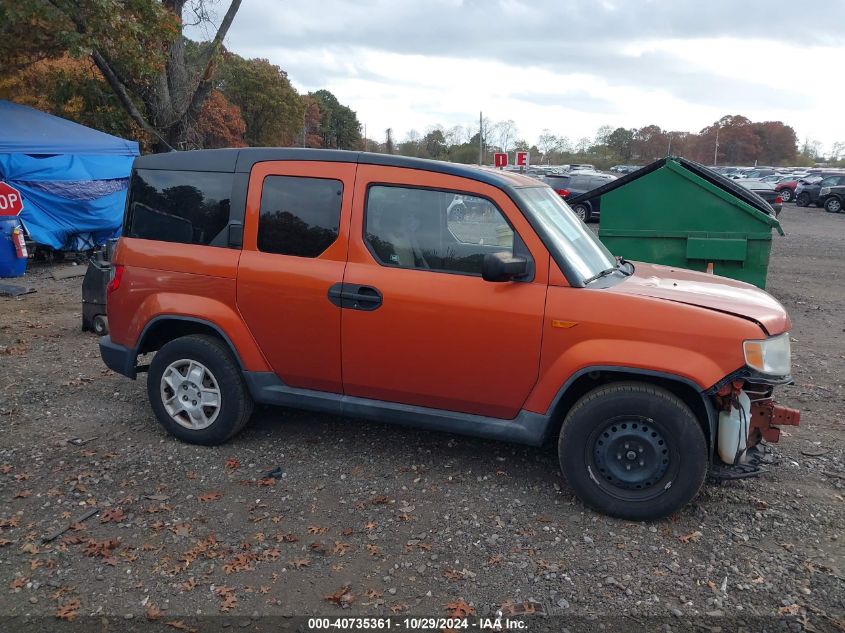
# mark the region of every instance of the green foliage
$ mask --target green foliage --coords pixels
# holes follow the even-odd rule
[[[236,54],[226,53],[218,71],[218,87],[229,102],[239,107],[243,119],[246,124],[244,139],[250,146],[287,146],[301,142],[306,105],[291,84],[285,71],[265,59],[246,59]]]
[[[321,116],[319,134],[323,147],[327,148],[350,149],[361,149],[362,145],[361,126],[354,111],[348,107],[341,104],[333,94],[327,90],[323,89],[309,94],[318,104]]]

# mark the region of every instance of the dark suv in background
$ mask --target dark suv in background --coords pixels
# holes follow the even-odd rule
[[[842,173],[834,173],[822,174],[822,178],[813,182],[805,184],[799,184],[796,189],[796,204],[800,207],[805,207],[814,204],[820,207],[824,204],[820,199],[821,189],[845,185],[845,172]]]
[[[594,172],[596,173],[554,174],[547,175],[543,180],[565,200],[582,194],[597,188],[615,179],[615,176]],[[600,215],[600,199],[582,201],[571,208],[582,221],[587,222],[598,219]]]

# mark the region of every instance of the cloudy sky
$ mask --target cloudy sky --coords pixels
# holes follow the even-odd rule
[[[492,120],[514,119],[521,137],[533,143],[544,128],[573,140],[593,136],[600,125],[636,127],[654,123],[666,129],[697,131],[726,114],[742,114],[754,120],[781,120],[795,128],[800,138],[818,139],[826,149],[835,141],[845,141],[845,83],[842,79],[842,63],[845,58],[845,0],[603,0],[245,0],[230,32],[226,46],[243,56],[267,58],[287,71],[294,85],[303,92],[326,88],[356,111],[370,138],[381,139],[390,126],[400,141],[411,128],[422,132],[434,123],[447,127],[477,122],[479,109]],[[225,0],[217,7],[222,15]]]

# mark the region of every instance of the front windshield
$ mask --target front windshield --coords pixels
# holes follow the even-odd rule
[[[547,187],[518,189],[518,194],[527,211],[543,228],[545,232],[552,240],[554,245],[583,281],[616,266],[615,258],[590,230],[577,217],[555,191]]]

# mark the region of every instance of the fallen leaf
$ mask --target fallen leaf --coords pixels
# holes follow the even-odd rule
[[[376,590],[370,587],[365,593],[365,597],[371,600],[380,599],[383,595],[383,593]]]
[[[237,599],[232,588],[225,586],[220,586],[215,591],[216,595],[221,598],[221,603],[219,607],[220,611],[227,612],[235,608],[237,604]]]
[[[389,503],[389,498],[386,496],[382,495],[376,497],[372,499],[371,503],[375,505],[381,505]]]
[[[73,621],[76,617],[81,604],[79,600],[73,599],[59,606],[56,612],[56,618],[68,621]]]
[[[166,625],[185,633],[197,633],[197,629],[189,626],[182,620],[173,620],[163,623]]]
[[[180,587],[182,591],[192,591],[197,585],[194,577],[190,577],[182,583],[181,583]]]
[[[16,590],[20,589],[24,587],[28,581],[28,579],[24,577],[19,576],[10,582],[9,586],[12,590]]]
[[[335,543],[333,551],[335,555],[344,556],[352,548],[352,544],[340,541],[335,541]]]
[[[380,556],[381,552],[379,547],[373,544],[367,544],[366,547],[369,553],[373,556]]]
[[[393,614],[398,614],[403,612],[408,609],[408,604],[398,603],[391,606],[390,609]]]
[[[447,604],[444,607],[448,613],[450,618],[463,618],[476,615],[476,609],[462,599],[464,598],[459,598],[459,599]]]
[[[274,536],[274,539],[278,542],[290,543],[294,543],[299,540],[297,536],[291,533],[279,533]]]
[[[355,531],[351,528],[346,528],[342,530],[341,535],[344,536],[351,536],[354,532]]]
[[[307,528],[308,534],[325,534],[329,528],[312,525]]]
[[[364,529],[368,531],[374,530],[377,526],[377,524],[371,521],[368,521],[368,522],[364,524]]]
[[[685,535],[680,536],[679,539],[682,543],[698,542],[703,535],[701,531],[695,531]]]
[[[310,563],[308,558],[298,558],[290,561],[291,566],[292,566],[296,569],[301,569],[301,568],[309,566]]]
[[[100,516],[100,523],[108,523],[110,522],[119,523],[125,520],[126,516],[122,508],[115,508],[113,509],[107,509],[102,512]]]
[[[350,585],[344,585],[334,593],[323,597],[323,600],[333,603],[342,608],[348,608],[354,602],[355,598],[354,594],[350,591]]]
[[[198,496],[198,500],[201,502],[207,502],[219,500],[222,496],[222,493],[214,491],[215,492],[209,492],[202,495]]]
[[[162,618],[164,614],[154,603],[150,602],[146,606],[145,616],[147,620],[152,621],[158,620]]]
[[[16,498],[20,498],[22,499],[31,497],[33,493],[32,492],[31,490],[21,490],[15,494],[13,498],[18,499]]]
[[[0,468],[0,473],[5,474],[7,474],[11,472],[13,468],[10,464],[3,464]]]
[[[10,544],[14,542],[13,541],[6,539],[0,538],[0,547],[2,547]]]
[[[225,460],[225,469],[233,471],[239,469],[241,465],[240,461],[234,457],[230,457]]]
[[[797,615],[800,611],[801,607],[797,604],[791,604],[793,605],[783,606],[778,608],[778,613],[781,615]]]
[[[444,577],[451,581],[464,579],[464,575],[463,573],[452,568],[446,568],[443,573]]]
[[[497,555],[490,556],[487,561],[488,565],[497,565],[501,563],[502,559],[502,555],[500,554],[495,554]]]

